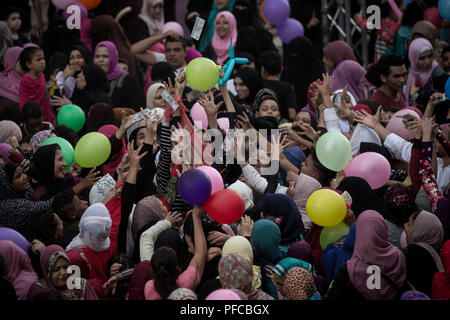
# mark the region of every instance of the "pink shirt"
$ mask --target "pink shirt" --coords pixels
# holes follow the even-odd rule
[[[190,289],[194,291],[200,282],[200,276],[196,268],[190,265],[184,272],[179,275],[176,281],[178,288],[186,288]],[[145,286],[144,292],[146,300],[161,300],[161,297],[154,287],[154,280],[149,280]]]

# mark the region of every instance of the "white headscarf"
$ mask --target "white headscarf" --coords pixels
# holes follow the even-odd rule
[[[227,188],[235,191],[243,198],[245,205],[245,210],[248,210],[254,207],[253,199],[253,192],[251,188],[246,184],[238,180],[231,185]]]
[[[153,84],[148,88],[146,96],[146,108],[149,109],[153,109],[154,107],[153,101],[156,93],[160,88],[164,89],[165,88],[163,84],[161,83],[156,83],[154,84]]]
[[[140,14],[139,17],[145,21],[148,27],[151,36],[159,35],[164,24],[164,14],[161,14],[161,18],[158,20],[153,19],[149,14],[148,9],[150,7],[152,7],[160,3],[164,4],[164,0],[144,0],[143,2],[143,6]]]
[[[84,213],[79,223],[79,229],[80,233],[73,239],[66,249],[66,251],[82,246],[87,246],[91,249],[97,252],[102,252],[106,250],[110,247],[110,240],[109,235],[112,225],[112,221],[108,210],[104,204],[100,203],[97,203],[90,206]]]

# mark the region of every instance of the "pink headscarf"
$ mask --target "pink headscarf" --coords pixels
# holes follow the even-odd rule
[[[15,69],[18,60],[23,48],[15,46],[8,49],[4,56],[4,71],[0,73],[0,96],[4,97],[15,102],[19,103],[19,90],[21,78],[17,73]]]
[[[232,40],[232,45],[235,46],[237,39],[237,33],[236,20],[233,14],[227,11],[223,11],[216,15],[215,25],[219,19],[223,17],[228,21],[229,25],[229,31],[227,35],[224,39],[220,38],[215,29],[214,30],[214,35],[212,41],[212,46],[217,55],[217,60],[216,62],[220,64],[224,62],[228,57],[228,53],[230,42],[230,37]]]
[[[401,293],[388,282],[385,277],[389,278],[400,289],[406,280],[406,262],[405,257],[400,250],[389,242],[389,238],[387,226],[381,214],[373,210],[366,210],[358,216],[356,224],[356,238],[352,258],[346,262],[349,276],[352,283],[357,290],[368,300],[391,300]],[[369,275],[368,267],[372,265],[378,266],[384,277],[380,275],[380,289],[369,289],[367,285]]]
[[[332,76],[332,91],[335,91],[339,89],[343,89],[347,85],[349,92],[354,96],[357,101],[367,98],[366,96],[366,92],[364,88],[363,79],[367,72],[358,62],[351,60],[345,60],[339,64],[337,68],[333,71]]]
[[[121,162],[123,157],[127,152],[124,139],[122,139],[122,146],[120,151],[116,156],[112,155],[114,159],[112,159],[108,162],[103,165],[102,168],[102,174],[104,175],[108,173],[112,176],[114,176],[114,174],[118,166]],[[109,138],[118,131],[118,128],[114,125],[105,125],[101,127],[100,127],[98,131],[99,132],[103,134],[107,137]]]
[[[335,70],[342,61],[349,60],[357,61],[353,49],[345,41],[341,40],[337,40],[330,43],[326,45],[323,49],[324,56],[332,62],[334,66]]]
[[[98,43],[96,47],[96,49],[100,46],[104,46],[107,48],[109,56],[109,69],[107,74],[107,78],[108,80],[112,80],[116,78],[121,75],[125,71],[120,68],[118,64],[119,60],[119,56],[118,51],[116,46],[113,42],[109,41],[103,41],[99,43]]]
[[[39,280],[37,275],[33,270],[30,259],[24,251],[10,240],[0,240],[0,253],[7,259],[7,278],[14,286],[18,300],[27,300],[27,295],[30,288],[33,284]]]
[[[142,20],[144,20],[147,25],[150,35],[153,36],[157,35],[161,33],[161,30],[164,24],[164,14],[161,14],[161,18],[157,20],[153,19],[149,14],[148,9],[148,7],[152,7],[160,3],[164,4],[164,0],[144,0],[141,12],[139,16]]]
[[[432,66],[428,71],[422,71],[417,68],[417,64],[419,60],[419,57],[424,47],[429,48],[426,50],[431,50],[434,55],[433,47],[429,41],[423,38],[417,38],[410,43],[409,52],[408,56],[411,66],[408,76],[406,86],[406,97],[408,102],[411,85],[415,82],[416,75],[418,75],[423,86],[428,82],[428,81],[434,69],[438,64],[434,59]]]

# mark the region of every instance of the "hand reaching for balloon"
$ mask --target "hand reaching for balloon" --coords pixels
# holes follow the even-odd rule
[[[83,179],[81,183],[83,184],[84,189],[92,187],[101,177],[101,172],[99,171],[94,171],[96,170],[96,166],[89,171],[89,172],[87,176]]]
[[[214,102],[214,97],[213,93],[209,90],[208,94],[203,94],[198,98],[198,102],[201,104],[205,111],[208,117],[214,117],[216,116],[218,111],[222,105],[223,105],[224,101],[220,101],[217,105]]]
[[[72,103],[65,95],[62,97],[56,96],[52,96],[51,98],[51,102],[53,106],[58,106],[57,110],[58,112],[61,108],[62,107],[66,105],[72,104]]]

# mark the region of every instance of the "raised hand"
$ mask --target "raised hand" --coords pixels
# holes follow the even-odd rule
[[[245,131],[246,131],[249,129],[254,129],[254,128],[249,119],[249,118],[245,112],[243,112],[241,116],[239,113],[238,118],[238,122],[241,128]]]
[[[96,166],[89,171],[88,175],[84,178],[82,182],[85,188],[88,188],[93,186],[101,177],[101,172],[99,171],[94,171],[96,170]]]
[[[246,214],[245,216],[241,218],[241,222],[237,227],[237,231],[239,236],[240,235],[246,237],[251,237],[252,232],[254,224],[253,220],[248,216]]]
[[[182,220],[181,213],[177,212],[168,212],[165,218],[165,220],[166,220],[170,222],[172,226],[176,224],[178,222]]]
[[[216,116],[218,111],[223,104],[225,102],[221,101],[216,105],[214,102],[214,97],[213,93],[209,90],[208,94],[203,94],[198,98],[198,102],[203,106],[208,117],[211,117]]]
[[[122,139],[128,129],[133,125],[138,122],[142,120],[143,119],[139,119],[135,120],[135,116],[134,114],[127,116],[126,115],[125,111],[122,110],[122,115],[121,124],[118,131],[116,133],[116,138],[120,140],[121,139]]]
[[[379,106],[375,115],[371,115],[367,112],[365,110],[361,110],[361,112],[357,111],[355,121],[359,123],[363,124],[372,129],[374,129],[377,125],[381,124],[381,106]]]
[[[130,169],[131,167],[135,168],[139,168],[140,160],[147,155],[147,151],[141,154],[140,153],[143,146],[143,145],[140,146],[136,149],[134,149],[134,141],[132,141],[128,143],[128,148],[127,146],[128,152],[128,160],[130,165]]]

